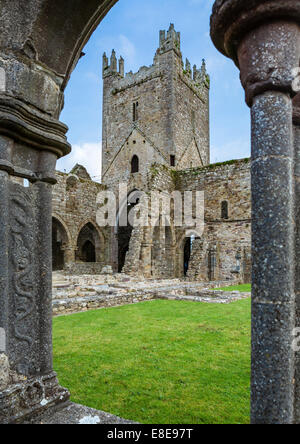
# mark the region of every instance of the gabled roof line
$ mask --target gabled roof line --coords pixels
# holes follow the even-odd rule
[[[112,166],[114,162],[121,152],[125,146],[131,135],[133,134],[134,130],[138,131],[147,141],[161,156],[166,162],[168,165],[168,161],[167,159],[157,146],[153,143],[143,131],[135,124],[130,131],[129,135],[126,138],[124,142],[121,146],[120,148],[115,155],[110,164],[106,170],[103,174],[103,179]]]

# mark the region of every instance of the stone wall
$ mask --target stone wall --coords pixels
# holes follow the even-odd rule
[[[203,191],[205,204],[204,219],[204,231],[202,236],[194,240],[187,274],[187,278],[191,280],[222,280],[236,282],[250,282],[251,278],[251,202],[250,159],[241,159],[201,168],[176,171],[161,165],[153,165],[148,173],[148,189],[162,192],[166,192],[166,196],[176,190],[182,193],[186,191]],[[140,230],[134,232],[134,238],[128,252],[126,268],[126,273],[141,271],[147,276],[152,276],[158,278],[183,277],[184,251],[187,227],[175,227],[173,220],[170,227],[158,227],[152,226],[144,229],[143,237]],[[227,202],[228,211],[227,215],[222,214],[222,202]],[[137,245],[138,239],[143,239],[143,253]],[[161,213],[162,219],[165,214]]]
[[[64,266],[68,266],[71,272],[71,264],[78,263],[76,267],[80,266],[86,270],[87,266],[91,270],[91,265],[84,265],[85,260],[89,261],[91,256],[97,265],[92,266],[98,270],[103,266],[108,264],[110,260],[110,230],[98,226],[96,219],[97,206],[96,201],[98,193],[104,190],[104,186],[91,180],[85,169],[77,165],[69,174],[60,172],[56,172],[57,184],[53,187],[52,212],[54,223],[57,230],[56,238],[52,240],[57,249],[61,250]]]
[[[158,299],[162,299],[183,301],[227,304],[241,299],[251,297],[250,293],[230,292],[218,290],[209,290],[213,285],[206,285],[199,283],[188,283],[178,280],[138,280],[131,277],[123,275],[105,276],[98,275],[93,277],[83,276],[67,276],[65,282],[59,287],[53,288],[53,314],[54,316],[103,308],[108,308],[116,306],[126,305]],[[215,282],[216,288],[225,284],[224,282]]]
[[[114,50],[109,62],[105,53],[103,59],[103,77],[104,81],[103,98],[103,181],[111,188],[116,180],[126,182],[135,182],[136,177],[131,177],[130,163],[133,156],[138,155],[140,162],[140,183],[138,188],[145,187],[145,171],[155,162],[165,165],[170,166],[171,156],[175,156],[174,160],[176,168],[180,169],[192,166],[196,167],[209,164],[209,80],[204,63],[200,71],[194,66],[193,73],[189,62],[184,66],[180,49],[180,35],[171,24],[168,32],[160,31],[160,44],[155,56],[153,65],[149,67],[142,67],[135,75],[131,72],[124,77],[124,59],[119,59],[119,70]]]
[[[251,194],[250,159],[242,159],[208,166],[207,167],[176,172],[176,187],[182,191],[204,191],[205,207],[205,226],[204,233],[201,239],[196,239],[193,248],[188,275],[190,279],[215,280],[242,281],[250,282],[251,267],[249,257],[251,253]],[[227,202],[228,208],[228,213],[226,217],[222,217],[222,202]],[[211,264],[215,270],[210,270]]]

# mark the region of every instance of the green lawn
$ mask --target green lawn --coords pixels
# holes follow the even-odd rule
[[[180,301],[154,301],[54,318],[54,362],[61,384],[69,388],[72,394],[72,401],[143,423],[179,424],[198,423],[249,423],[250,373],[250,300],[243,300],[227,305],[209,304]]]
[[[249,292],[251,292],[251,284],[241,284],[243,285],[232,286],[219,288],[215,288],[214,290],[232,291]]]

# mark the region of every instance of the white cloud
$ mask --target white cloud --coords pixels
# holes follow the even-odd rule
[[[211,152],[211,163],[221,162],[229,160],[243,158],[250,157],[251,153],[250,144],[250,140],[238,139],[233,141],[217,147],[212,145]]]
[[[128,64],[130,66],[132,66],[136,64],[136,48],[134,44],[125,36],[121,35],[119,36],[121,45],[120,46],[120,53]]]
[[[83,143],[73,145],[71,154],[59,160],[57,164],[57,170],[69,172],[75,165],[77,163],[81,164],[87,169],[88,173],[92,176],[93,180],[100,182],[101,175],[102,159],[102,143]]]

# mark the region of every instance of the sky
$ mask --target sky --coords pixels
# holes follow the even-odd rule
[[[112,48],[116,50],[118,58],[121,54],[125,60],[125,72],[137,72],[142,65],[151,66],[154,55],[159,45],[159,31],[169,28],[170,23],[174,23],[176,31],[181,31],[181,48],[184,61],[187,56],[192,65],[200,66],[204,57],[211,78],[210,111],[211,163],[250,156],[250,112],[245,103],[244,92],[239,81],[239,71],[232,61],[226,58],[215,49],[209,35],[209,22],[213,1],[209,0],[119,0],[99,25],[84,49],[86,55],[80,59],[71,77],[65,93],[65,106],[60,119],[69,126],[68,139],[72,146],[72,153],[59,161],[57,167],[61,171],[69,172],[76,163],[84,165],[95,180],[100,181],[101,173],[102,107],[102,56],[105,51],[110,58]]]

